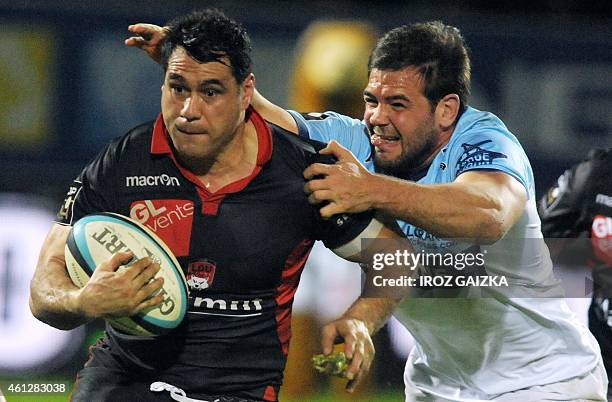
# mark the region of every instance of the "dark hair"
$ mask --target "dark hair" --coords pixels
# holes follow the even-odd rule
[[[401,26],[386,33],[377,43],[370,56],[368,64],[368,73],[374,68],[382,70],[398,70],[410,66],[416,66],[424,79],[424,94],[434,108],[440,99],[449,94],[453,93],[458,95],[460,100],[460,115],[465,111],[470,90],[471,69],[467,46],[458,28],[446,25],[439,21],[434,21]]]
[[[216,61],[227,65],[223,58],[228,57],[233,75],[240,85],[251,71],[251,59],[250,55],[251,49],[250,38],[242,26],[216,9],[207,9],[202,11],[194,11],[189,14],[175,18],[168,22],[169,31],[161,49],[161,64],[166,69],[171,54],[179,46],[184,48],[190,56],[200,63],[204,63]]]

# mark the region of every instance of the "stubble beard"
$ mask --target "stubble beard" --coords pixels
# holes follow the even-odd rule
[[[430,127],[420,127],[415,134],[416,138],[422,139],[419,144],[415,144],[408,148],[404,146],[399,156],[393,160],[385,160],[380,157],[377,152],[374,152],[374,165],[377,172],[396,177],[403,178],[409,177],[412,173],[424,167],[425,162],[432,154],[436,148],[438,137],[436,130]],[[401,136],[402,140],[405,137]]]

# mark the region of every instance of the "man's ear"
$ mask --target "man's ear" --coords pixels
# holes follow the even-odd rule
[[[242,87],[243,93],[243,97],[241,103],[242,108],[246,110],[250,104],[255,90],[255,77],[253,73],[249,73],[243,82]]]
[[[438,126],[443,130],[447,130],[453,126],[459,113],[460,106],[460,102],[458,94],[448,94],[441,99],[436,106],[435,113],[435,120]]]

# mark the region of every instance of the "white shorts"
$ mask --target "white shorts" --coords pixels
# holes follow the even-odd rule
[[[531,387],[495,396],[492,400],[499,402],[523,402],[570,401],[582,402],[587,401],[596,401],[607,402],[608,377],[601,361],[593,370],[582,376],[551,384]],[[451,399],[443,398],[418,389],[418,387],[411,383],[409,384],[405,376],[406,386],[406,402],[477,402],[484,401],[480,399],[452,398]]]

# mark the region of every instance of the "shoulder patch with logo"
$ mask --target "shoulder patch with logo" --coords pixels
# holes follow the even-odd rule
[[[502,153],[485,149],[480,146],[492,142],[492,140],[485,140],[475,144],[462,143],[463,150],[464,150],[458,161],[456,169],[456,175],[473,168],[482,166],[491,165],[495,159],[501,159],[499,158],[507,159],[506,155]]]

